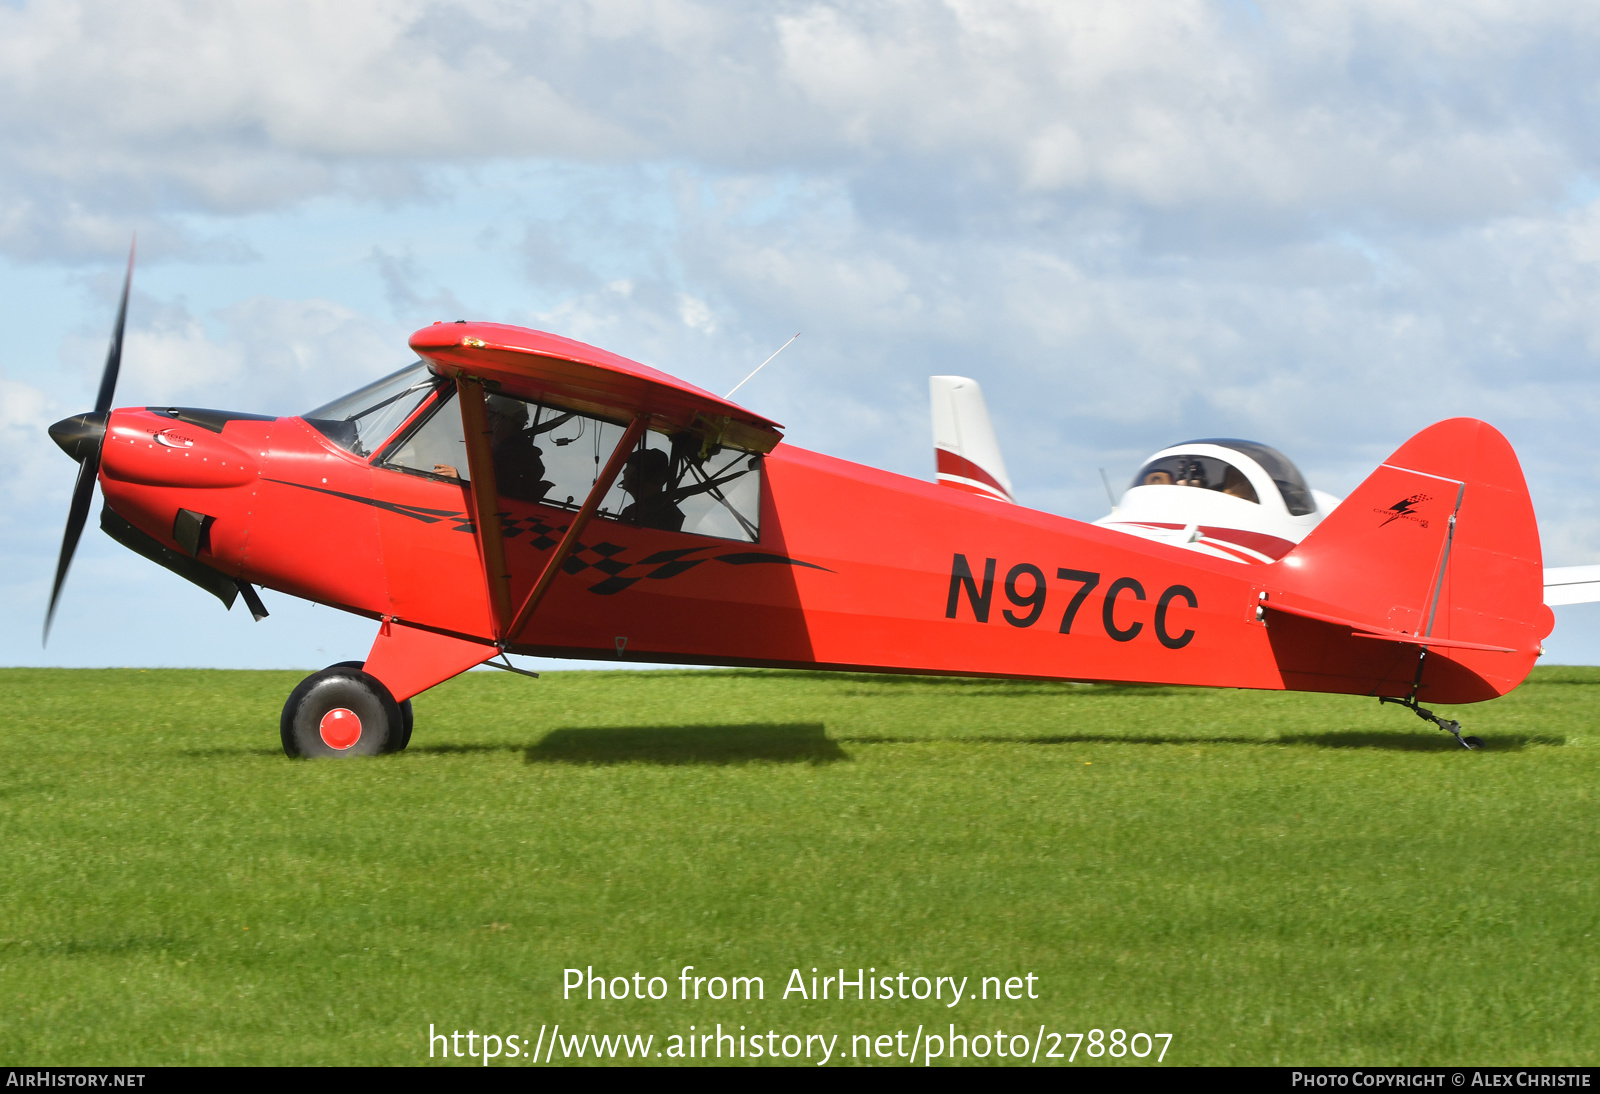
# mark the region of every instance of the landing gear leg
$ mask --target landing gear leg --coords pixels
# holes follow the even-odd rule
[[[1459,721],[1440,718],[1432,711],[1419,705],[1414,697],[1400,698],[1380,696],[1380,704],[1392,703],[1406,707],[1419,717],[1452,734],[1461,746],[1469,750],[1482,749],[1483,741],[1475,736],[1462,736]]]

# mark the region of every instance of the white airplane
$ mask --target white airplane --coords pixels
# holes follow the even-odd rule
[[[1093,523],[1118,531],[1245,564],[1272,564],[1300,542],[1341,500],[1309,487],[1293,462],[1276,450],[1258,442],[1218,438],[1185,442],[1156,452],[1145,461],[1120,500],[1113,498],[1111,512]],[[966,377],[936,376],[929,378],[938,483],[1005,503],[1016,502],[979,384]],[[1545,604],[1553,606],[1600,601],[1600,564],[1544,569]]]

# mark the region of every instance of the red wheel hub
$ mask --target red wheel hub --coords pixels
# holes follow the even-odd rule
[[[336,708],[327,712],[322,718],[319,725],[319,732],[322,739],[328,746],[336,750],[345,750],[355,745],[360,738],[362,729],[360,718],[352,711],[346,708]]]

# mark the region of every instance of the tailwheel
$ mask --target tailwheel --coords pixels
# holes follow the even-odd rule
[[[1483,740],[1475,736],[1462,736],[1459,721],[1442,718],[1427,708],[1421,707],[1413,697],[1400,698],[1394,697],[1379,697],[1380,705],[1390,703],[1405,706],[1420,718],[1453,735],[1458,744],[1469,751],[1483,748]]]
[[[368,756],[402,749],[409,738],[409,719],[387,689],[378,679],[360,670],[359,663],[341,663],[307,677],[291,693],[283,709],[280,725],[282,745],[289,758]]]

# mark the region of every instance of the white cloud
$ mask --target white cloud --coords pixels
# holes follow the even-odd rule
[[[413,358],[405,348],[405,330],[373,320],[332,301],[252,297],[203,317],[192,314],[184,304],[143,300],[132,310],[115,405],[199,405],[261,413],[290,414],[304,411],[399,367]],[[92,361],[97,377],[105,344],[86,335],[67,340],[67,356],[86,365]]]
[[[58,494],[57,483],[50,481],[68,475],[63,469],[70,463],[45,433],[46,425],[66,416],[67,412],[42,389],[27,383],[0,377],[0,464],[6,469],[0,475],[0,507],[11,512]]]
[[[124,233],[107,223],[195,209],[226,215],[273,208],[336,190],[388,200],[429,194],[426,167],[532,157],[603,162],[688,158],[713,171],[840,170],[866,192],[918,192],[917,201],[954,201],[960,215],[1010,219],[1022,193],[1060,212],[1061,202],[1106,201],[1241,221],[1370,210],[1439,224],[1504,214],[1560,198],[1571,173],[1595,168],[1595,150],[1583,124],[1594,94],[1600,15],[1565,4],[1296,4],[1265,9],[1202,2],[831,5],[823,2],[744,10],[699,4],[432,2],[400,0],[272,4],[67,0],[0,11],[0,248],[37,257],[119,246]]]
[[[678,297],[679,315],[685,326],[705,334],[715,334],[716,324],[714,313],[706,302],[686,293],[680,293]]]

